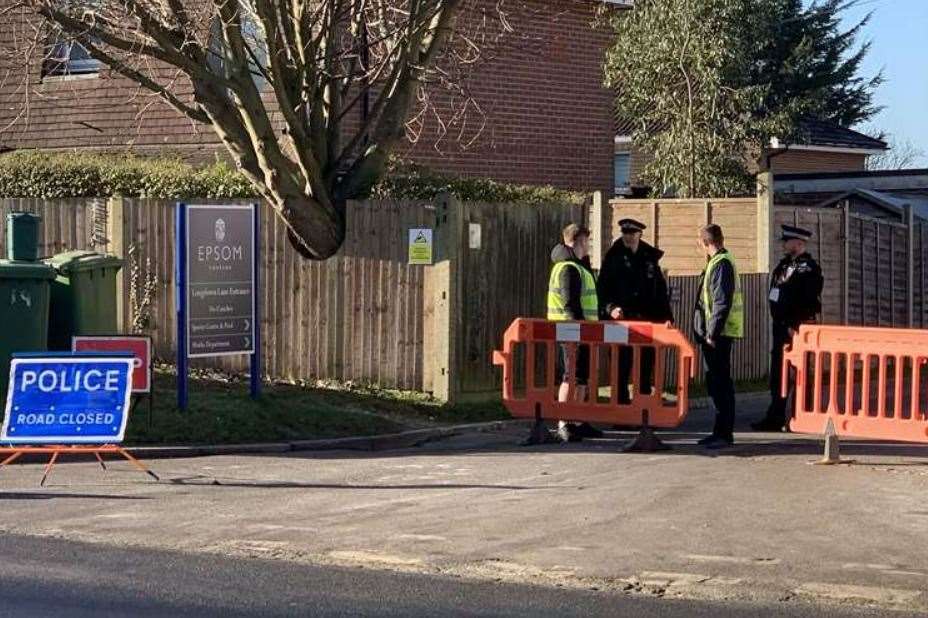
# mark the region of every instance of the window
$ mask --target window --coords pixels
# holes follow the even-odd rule
[[[43,76],[81,75],[98,73],[101,65],[100,61],[92,58],[86,48],[75,40],[62,38],[52,44],[45,64]]]
[[[616,153],[614,156],[614,178],[615,192],[617,195],[629,193],[631,185],[631,153]]]
[[[248,66],[254,82],[259,91],[265,89],[267,85],[265,74],[269,65],[267,43],[262,26],[246,1],[242,0],[241,5],[241,27],[242,37],[249,52]],[[223,40],[220,21],[217,16],[211,25],[208,57],[207,61],[211,71],[218,75],[227,76],[227,58],[228,54]]]

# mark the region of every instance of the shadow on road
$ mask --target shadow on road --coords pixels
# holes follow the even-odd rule
[[[189,486],[210,486],[234,488],[287,489],[322,489],[345,490],[404,490],[493,489],[511,491],[560,489],[564,486],[529,486],[486,484],[396,484],[390,485],[313,483],[292,481],[273,481],[223,478],[219,479],[200,475],[195,476],[174,478],[169,480],[170,484]]]
[[[31,493],[29,492],[6,492],[0,491],[0,500],[39,500],[62,499],[80,499],[103,500],[147,500],[151,499],[150,497],[138,496],[131,496],[108,494],[68,494],[62,493],[40,492]]]

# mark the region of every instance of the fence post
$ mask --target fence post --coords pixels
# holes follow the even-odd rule
[[[771,235],[774,228],[774,176],[770,170],[757,175],[757,202],[756,225],[757,258],[756,271],[770,273],[773,262]]]
[[[107,227],[106,236],[108,240],[107,252],[123,260],[127,260],[127,250],[125,232],[125,205],[122,197],[115,196],[110,198],[107,203]],[[127,283],[131,264],[125,263],[116,275],[116,305],[117,327],[120,331],[126,331],[128,319],[127,312],[127,300],[128,288]]]
[[[466,254],[466,244],[465,207],[455,197],[447,194],[440,197],[436,205],[434,263],[425,271],[425,315],[423,351],[423,379],[425,388],[431,390],[434,397],[440,401],[452,404],[458,400],[461,388],[461,378],[464,306],[463,301],[464,258]]]
[[[603,191],[595,191],[592,195],[592,202],[589,213],[590,226],[593,239],[593,244],[591,254],[591,261],[592,267],[596,270],[600,270],[606,248],[611,241],[611,218],[609,214],[610,209],[605,207]]]
[[[850,233],[850,206],[849,200],[844,200],[841,208],[843,236],[842,242],[843,246],[842,255],[842,273],[841,277],[842,285],[842,324],[848,325],[850,317],[849,312],[849,294],[850,264],[849,257],[850,243],[849,239]]]
[[[907,312],[908,327],[913,328],[915,324],[914,301],[914,262],[915,258],[914,247],[914,230],[915,226],[913,210],[911,204],[904,204],[905,211],[907,242],[906,284]]]

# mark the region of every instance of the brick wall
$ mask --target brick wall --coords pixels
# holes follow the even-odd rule
[[[450,136],[439,142],[436,120],[428,117],[419,140],[401,149],[401,154],[416,162],[447,173],[486,177],[527,184],[547,184],[576,189],[609,189],[612,185],[612,144],[611,97],[602,84],[602,56],[610,38],[607,31],[593,29],[594,12],[599,3],[592,0],[529,0],[508,2],[509,20],[515,31],[482,65],[468,84],[477,104],[485,111],[486,127],[476,136],[475,126],[484,122],[478,114],[469,114],[464,131],[464,140],[477,139],[466,149]],[[29,75],[30,104],[28,117],[17,118],[24,95],[11,81],[0,81],[0,127],[13,126],[0,134],[0,144],[13,148],[122,150],[126,147],[143,152],[173,151],[195,159],[210,158],[222,149],[210,128],[194,124],[152,96],[105,70],[93,77],[42,79],[39,65]],[[0,59],[0,71],[13,67],[13,59]],[[10,25],[0,25],[0,37],[11,37]],[[487,7],[496,7],[496,0],[482,0]],[[456,136],[461,125],[449,129]]]

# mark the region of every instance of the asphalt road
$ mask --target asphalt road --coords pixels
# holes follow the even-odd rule
[[[766,607],[753,605],[723,605],[632,596],[602,592],[551,589],[367,570],[309,566],[292,563],[107,547],[55,539],[5,535],[0,538],[0,616],[213,616],[499,616],[552,616],[719,617],[755,615],[853,617],[885,615],[878,611],[816,608],[794,601]]]

